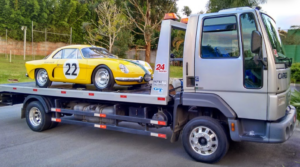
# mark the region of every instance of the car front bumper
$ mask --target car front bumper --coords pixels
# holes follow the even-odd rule
[[[114,78],[118,81],[123,82],[142,82],[143,81],[143,77],[139,76],[141,77],[132,78],[122,77],[118,77]]]

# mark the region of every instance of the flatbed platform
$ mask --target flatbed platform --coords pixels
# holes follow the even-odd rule
[[[0,93],[15,93],[35,95],[51,96],[55,97],[74,98],[88,99],[99,100],[111,101],[122,102],[131,102],[147,104],[163,105],[167,105],[169,98],[162,95],[161,96],[155,95],[151,95],[151,85],[146,85],[135,89],[129,86],[123,86],[115,85],[113,90],[106,90],[100,91],[96,90],[93,85],[81,85],[66,83],[57,82],[53,82],[51,87],[47,88],[40,88],[36,86],[35,82],[27,82],[23,83],[0,84]]]

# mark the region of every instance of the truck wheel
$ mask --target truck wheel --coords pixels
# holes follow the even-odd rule
[[[228,139],[223,127],[218,121],[210,117],[197,117],[188,122],[183,129],[182,138],[183,145],[187,153],[194,159],[199,162],[212,163],[219,161],[227,152],[229,145]]]
[[[108,89],[112,89],[114,85],[114,78],[111,71],[108,67],[104,65],[101,65],[95,69],[92,78],[92,80],[95,86],[98,90]]]
[[[50,87],[52,83],[49,79],[47,72],[45,69],[38,69],[37,68],[35,77],[36,85],[41,88],[45,88]]]
[[[40,132],[46,130],[50,127],[51,123],[51,114],[49,114],[45,113],[45,111],[42,105],[37,101],[33,101],[29,103],[26,108],[26,120],[27,124],[31,130],[38,132]]]

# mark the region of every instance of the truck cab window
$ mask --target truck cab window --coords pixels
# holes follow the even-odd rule
[[[236,17],[234,16],[226,16],[228,17],[209,18],[204,20],[203,29],[201,48],[201,57],[204,58],[234,58],[239,57],[238,33],[237,28],[237,24]]]
[[[257,30],[256,25],[255,18],[253,13],[244,13],[243,15],[242,13],[240,17],[241,21],[241,26],[242,40],[243,46],[244,66],[244,85],[246,88],[253,89],[261,88],[262,86],[263,67],[261,63],[254,61],[254,56],[256,55],[251,52],[251,39],[252,31],[253,31]]]

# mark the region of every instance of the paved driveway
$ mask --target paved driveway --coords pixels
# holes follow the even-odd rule
[[[266,166],[291,167],[300,166],[300,129],[297,129],[291,139],[282,144],[271,144],[249,143],[245,142],[241,143],[232,143],[227,155],[218,163],[211,165],[196,162],[185,153],[180,141],[174,144],[171,143],[167,140],[156,138],[129,134],[80,126],[61,124],[56,128],[40,133],[33,132],[28,128],[24,119],[20,119],[20,105],[8,107],[0,108],[0,167],[15,166],[38,166],[98,166],[102,167],[109,166],[139,166],[164,166],[177,166],[181,167],[190,166],[247,166],[251,167]],[[170,139],[171,132],[168,128],[156,130],[167,134]],[[136,126],[129,123],[127,126]]]

